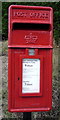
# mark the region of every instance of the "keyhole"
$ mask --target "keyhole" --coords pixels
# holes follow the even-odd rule
[[[20,78],[18,76],[18,80],[20,80]]]

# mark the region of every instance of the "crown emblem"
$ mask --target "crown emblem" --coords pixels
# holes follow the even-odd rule
[[[35,43],[38,38],[38,37],[34,35],[31,33],[27,35],[26,34],[24,38],[26,41],[26,43]]]

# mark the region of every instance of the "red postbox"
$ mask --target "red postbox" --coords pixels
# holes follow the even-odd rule
[[[45,7],[27,6],[13,5],[9,7],[9,18],[8,29],[9,27],[8,36],[8,77],[8,108],[10,112],[24,112],[41,111],[47,111],[51,109],[52,107],[52,48],[53,28],[53,11],[51,7]]]

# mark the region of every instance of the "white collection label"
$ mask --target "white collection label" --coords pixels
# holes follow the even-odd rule
[[[22,73],[22,93],[39,93],[40,91],[40,59],[23,59]]]

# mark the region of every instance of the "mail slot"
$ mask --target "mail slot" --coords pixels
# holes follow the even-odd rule
[[[8,110],[11,112],[23,112],[42,111],[49,111],[52,107],[52,52],[53,44],[52,46],[53,32],[53,11],[51,7],[47,7],[31,6],[12,5],[11,5],[9,8],[9,13],[8,32]]]

